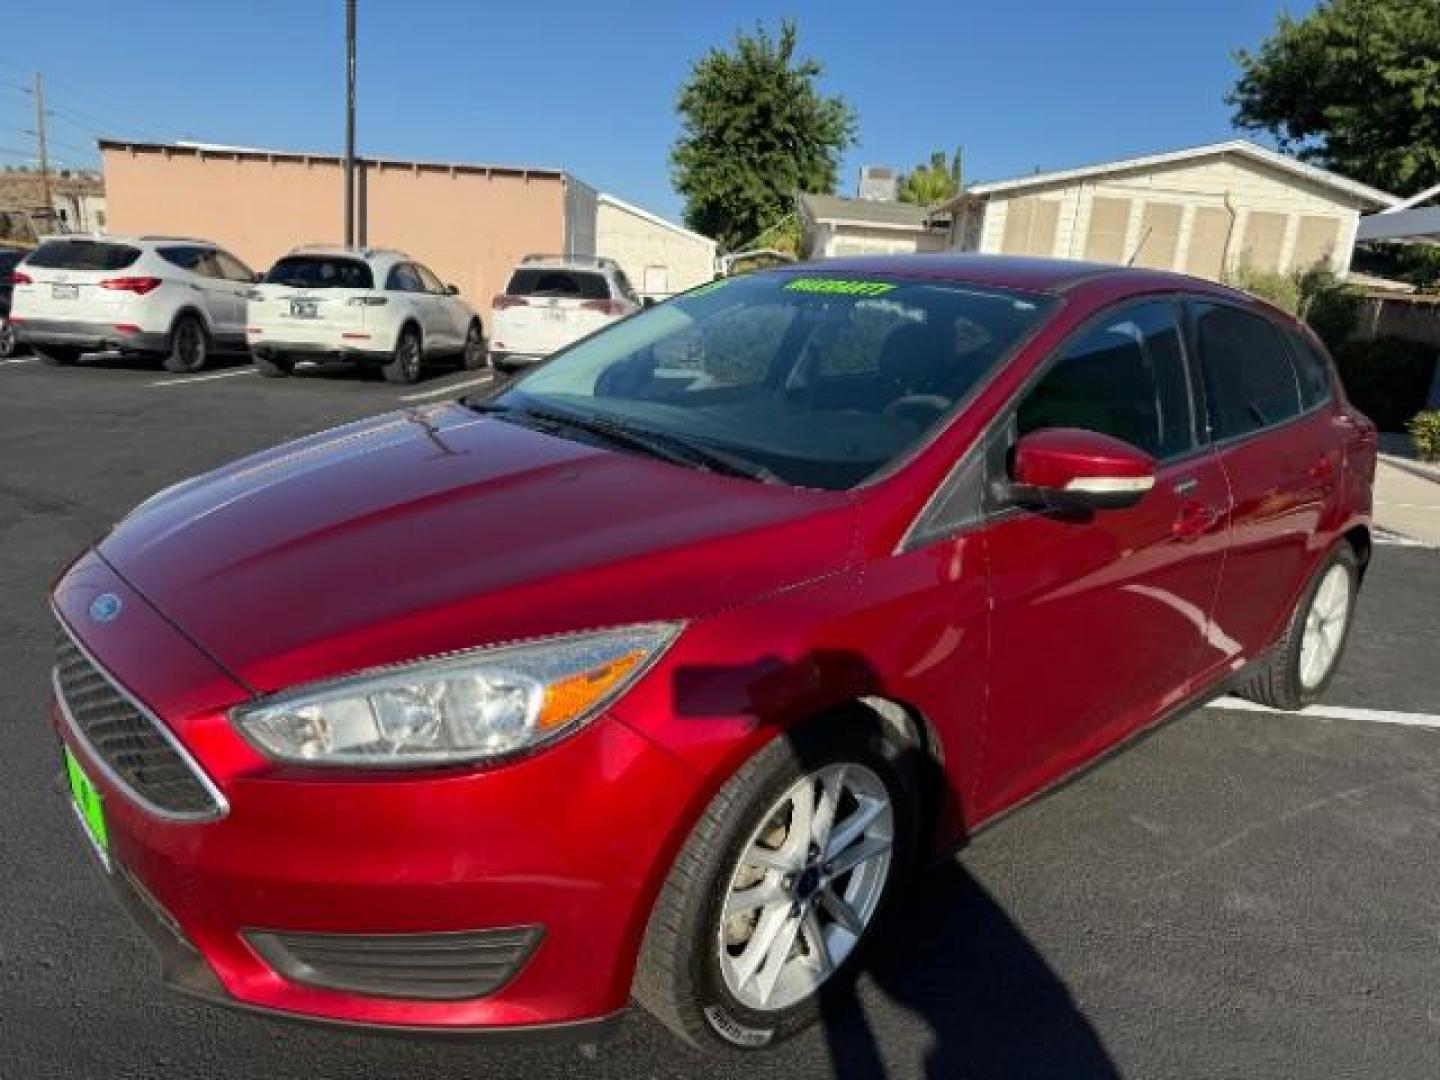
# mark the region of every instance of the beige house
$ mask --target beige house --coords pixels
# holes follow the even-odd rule
[[[366,157],[357,165],[357,240],[361,246],[403,249],[457,287],[484,314],[495,294],[503,290],[515,265],[527,254],[611,254],[610,243],[601,244],[601,195],[571,174],[555,169]],[[333,243],[343,238],[343,162],[335,155],[183,143],[178,144],[101,140],[110,233],[133,235],[162,234],[202,237],[219,243],[261,271],[290,249],[303,243]],[[692,254],[673,266],[668,261],[674,226],[642,211],[623,227],[623,246],[648,260],[630,274],[638,288],[648,266],[664,266],[666,280],[689,281],[695,274]]]
[[[956,250],[1058,257],[1177,270],[1216,280],[1244,265],[1261,271],[1286,272],[1323,264],[1342,276],[1349,270],[1359,215],[1396,204],[1397,197],[1240,139],[1143,157],[975,185],[942,208],[953,214],[948,246]]]
[[[821,194],[801,193],[797,198],[797,214],[800,225],[802,254],[811,258],[857,255],[900,254],[944,250],[948,243],[948,233],[942,222],[948,215],[933,213],[914,204],[879,198],[851,198]]]
[[[644,297],[659,300],[712,280],[716,271],[716,241],[668,221],[646,210],[603,192],[597,199],[596,253],[618,261],[637,291]]]

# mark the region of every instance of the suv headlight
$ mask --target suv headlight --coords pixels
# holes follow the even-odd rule
[[[460,653],[299,688],[233,710],[231,716],[240,731],[269,756],[292,762],[389,767],[474,761],[505,756],[546,744],[581,727],[637,680],[678,636],[679,624],[648,624]]]

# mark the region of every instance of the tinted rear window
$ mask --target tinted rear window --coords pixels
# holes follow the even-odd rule
[[[507,288],[507,294],[515,296],[531,296],[587,299],[610,299],[610,291],[604,275],[590,272],[568,270],[563,268],[525,267],[516,270]]]
[[[318,288],[373,289],[373,278],[369,265],[360,260],[329,256],[305,255],[285,257],[274,264],[264,279],[266,283],[305,288]]]
[[[1301,410],[1300,389],[1292,362],[1279,330],[1262,317],[1222,305],[1196,305],[1195,323],[1202,360],[1202,371],[1212,432],[1216,439],[1230,438],[1268,427],[1298,415]]]
[[[26,260],[28,266],[39,268],[90,271],[114,271],[128,267],[138,259],[141,253],[140,249],[129,245],[94,241],[71,240],[42,243]]]

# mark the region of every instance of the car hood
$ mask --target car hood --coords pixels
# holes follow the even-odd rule
[[[278,447],[161,492],[124,519],[100,544],[99,554],[173,623],[240,681],[259,693],[369,667],[501,641],[648,620],[691,618],[841,569],[853,555],[854,513],[848,495],[800,490],[716,475],[554,437],[451,404],[381,416]]]

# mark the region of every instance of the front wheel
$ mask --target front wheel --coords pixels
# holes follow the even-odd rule
[[[164,366],[167,371],[182,374],[195,373],[204,368],[209,352],[209,340],[205,328],[198,318],[190,315],[183,315],[172,328],[170,353],[164,358]]]
[[[1350,632],[1359,582],[1359,563],[1351,545],[1343,543],[1321,567],[1302,596],[1279,643],[1260,668],[1239,689],[1240,695],[1270,707],[1285,710],[1301,709],[1318,699],[1333,678]]]
[[[383,366],[382,371],[387,382],[401,384],[413,384],[420,378],[422,363],[422,348],[420,334],[412,327],[402,331],[391,360]]]
[[[817,1018],[821,999],[854,970],[861,947],[871,938],[906,875],[917,835],[913,787],[891,746],[875,731],[846,717],[773,741],[722,788],[691,835],[668,878],[649,923],[634,983],[634,998],[678,1035],[699,1047],[756,1050],[798,1032]]]

